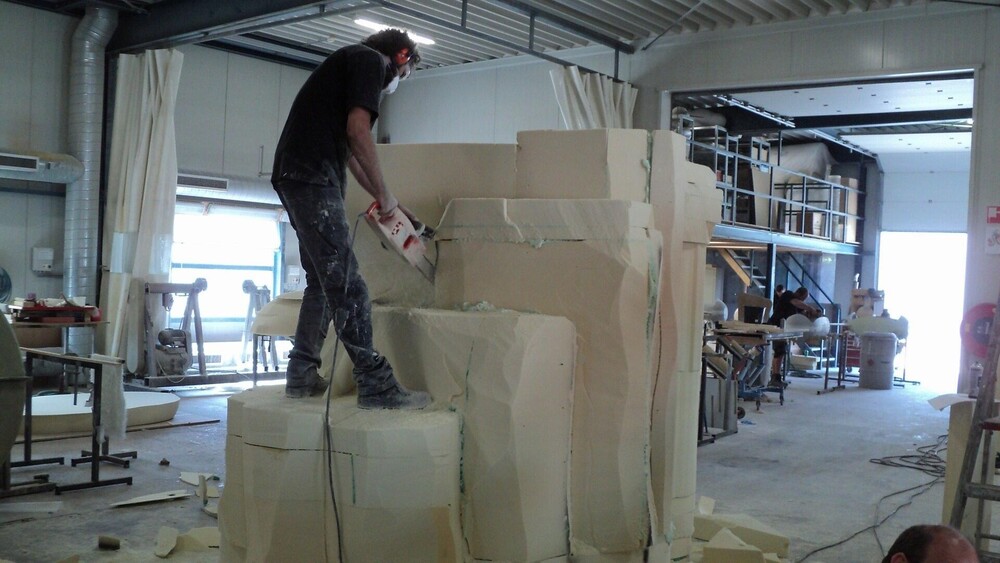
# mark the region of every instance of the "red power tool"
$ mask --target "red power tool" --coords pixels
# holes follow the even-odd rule
[[[426,256],[427,248],[424,240],[430,240],[433,235],[433,231],[421,223],[414,224],[403,212],[397,209],[390,215],[383,217],[378,216],[379,205],[377,201],[371,204],[364,215],[366,221],[371,227],[385,247],[393,250],[421,273],[430,282],[434,282],[435,267]]]

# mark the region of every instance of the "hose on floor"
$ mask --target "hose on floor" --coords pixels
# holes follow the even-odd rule
[[[917,447],[918,454],[909,454],[871,459],[869,461],[878,465],[918,470],[934,478],[930,481],[888,494],[880,498],[875,505],[873,524],[859,530],[839,541],[813,550],[795,561],[801,563],[817,553],[842,545],[867,532],[872,532],[883,557],[885,550],[878,535],[878,528],[906,507],[911,505],[915,499],[932,489],[937,484],[943,482],[946,463],[941,454],[947,449],[947,435],[937,436],[935,443]],[[881,505],[887,499],[910,492],[914,492],[905,501],[883,517],[879,517]]]

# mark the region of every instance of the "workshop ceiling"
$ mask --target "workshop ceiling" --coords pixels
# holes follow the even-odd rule
[[[444,67],[529,54],[560,63],[566,50],[600,45],[623,56],[643,50],[664,37],[871,12],[884,12],[948,1],[969,2],[959,0],[9,0],[23,5],[79,16],[87,5],[96,5],[120,9],[119,25],[108,49],[112,52],[136,52],[143,49],[199,44],[311,70],[336,49],[362,40],[373,31],[357,24],[358,19],[406,29],[435,41],[419,47],[422,55],[421,69]],[[955,81],[929,85],[898,83],[858,85],[832,85],[797,90],[727,93],[776,114],[795,116],[809,135],[865,135],[874,131],[852,129],[849,121],[831,124],[824,134],[822,120],[830,116],[868,112],[909,112],[926,122],[927,112],[952,107],[950,115],[935,116],[932,124],[910,131],[888,128],[882,149],[900,146],[899,133],[968,133],[963,120],[971,111],[971,74]],[[934,137],[957,150],[967,150],[967,134],[956,143],[949,137]],[[975,0],[976,5],[1000,5],[1000,0]],[[892,127],[893,119],[864,125]],[[941,129],[941,122],[947,118],[959,126]]]
[[[123,52],[199,42],[310,69],[339,47],[355,43],[372,32],[354,23],[360,18],[386,25],[402,27],[434,40],[435,44],[421,46],[424,69],[529,54],[557,58],[562,50],[599,44],[626,53],[643,49],[659,37],[860,13],[891,10],[930,3],[934,0],[325,0],[13,0],[20,4],[77,15],[89,4],[122,8],[120,24],[110,48]]]
[[[785,143],[828,141],[839,143],[846,149],[859,149],[874,154],[917,152],[968,152],[971,148],[974,79],[971,70],[951,73],[892,77],[827,84],[792,86],[721,92],[674,93],[673,104],[690,110],[707,110],[725,116],[729,133],[746,133],[771,137],[781,130]]]

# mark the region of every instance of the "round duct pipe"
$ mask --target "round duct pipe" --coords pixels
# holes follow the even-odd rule
[[[75,31],[73,37],[70,69],[69,120],[68,142],[69,150],[83,165],[83,172],[78,180],[68,184],[66,194],[64,249],[64,295],[85,296],[88,303],[95,303],[97,294],[99,218],[105,64],[105,49],[117,24],[117,11],[103,7],[90,6]],[[91,333],[81,330],[70,330],[68,348],[78,353],[90,353],[94,344]]]

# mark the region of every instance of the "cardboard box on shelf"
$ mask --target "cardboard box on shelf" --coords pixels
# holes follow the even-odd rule
[[[805,211],[805,218],[804,233],[807,234],[817,236],[826,236],[825,227],[827,214],[820,211]]]
[[[857,233],[857,219],[839,216],[834,219],[834,225],[832,235],[834,241],[839,242],[854,243],[858,242]]]
[[[858,242],[858,235],[857,230],[858,220],[854,218],[847,218],[845,224],[844,236],[845,242],[854,243]]]
[[[858,192],[851,191],[844,189],[840,189],[835,192],[832,205],[832,210],[849,213],[854,215],[858,214]]]
[[[815,236],[825,236],[826,214],[820,211],[808,211],[792,211],[786,214],[783,220],[783,227],[786,232],[793,234],[801,234]]]

